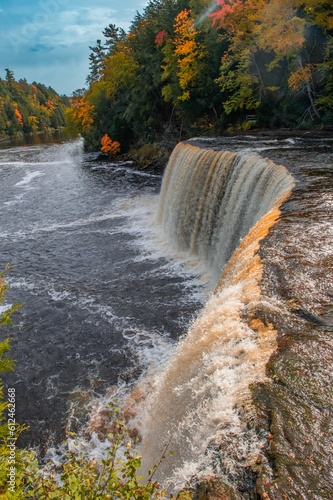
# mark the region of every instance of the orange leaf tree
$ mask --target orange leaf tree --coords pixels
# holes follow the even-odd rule
[[[176,16],[174,26],[174,38],[167,41],[163,49],[165,64],[162,66],[163,70],[162,80],[169,80],[162,90],[162,94],[166,101],[185,101],[190,99],[190,92],[195,86],[196,80],[200,73],[200,65],[199,61],[203,58],[204,53],[203,48],[197,40],[198,32],[194,25],[194,21],[191,16],[191,10],[184,9]]]
[[[19,109],[15,108],[14,112],[15,116],[21,127],[23,127],[23,120],[21,112],[20,113]]]
[[[101,151],[111,156],[115,155],[120,152],[120,144],[118,141],[114,141],[107,135],[109,134],[104,134],[104,135],[101,140]]]
[[[67,127],[74,132],[80,133],[84,130],[86,132],[90,130],[94,122],[94,107],[88,100],[86,96],[79,96],[71,99],[72,106],[66,110]]]

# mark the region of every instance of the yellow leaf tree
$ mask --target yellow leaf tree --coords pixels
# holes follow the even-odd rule
[[[121,87],[128,87],[132,85],[134,81],[136,73],[139,67],[138,63],[134,59],[129,48],[123,45],[120,49],[105,60],[105,65],[104,76],[107,83],[107,88],[109,96],[114,96]]]
[[[203,48],[197,40],[198,32],[194,25],[194,21],[191,17],[191,10],[184,9],[176,16],[174,26],[174,38],[167,40],[163,48],[164,60],[162,79],[169,81],[162,90],[163,97],[168,101],[173,100],[176,104],[177,100],[185,101],[190,99],[191,91],[194,87],[197,78],[200,73],[200,65],[199,61],[203,58],[204,54]],[[176,85],[173,76],[176,75]]]
[[[94,122],[94,107],[89,101],[86,96],[80,96],[71,99],[71,107],[66,110],[66,116],[68,128],[78,133],[84,131],[86,132],[90,130]]]

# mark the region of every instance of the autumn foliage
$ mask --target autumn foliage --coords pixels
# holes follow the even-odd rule
[[[88,131],[91,127],[93,123],[93,117],[94,107],[85,96],[81,96],[76,98],[71,99],[71,107],[67,111],[67,117],[71,119],[77,126],[78,130],[83,131]]]
[[[16,107],[14,110],[14,112],[15,116],[21,127],[23,127],[23,120],[22,116],[20,112]]]
[[[155,43],[157,47],[161,47],[164,43],[167,37],[167,32],[165,30],[161,30],[156,36],[155,39]]]
[[[111,156],[115,155],[120,152],[120,144],[118,141],[114,141],[107,135],[109,134],[104,134],[104,135],[101,140],[101,151]]]
[[[237,10],[243,6],[242,0],[216,0],[216,5],[217,3],[218,9],[214,12],[209,15],[213,20],[213,22],[222,27],[228,20],[229,15],[233,15]]]
[[[208,0],[151,0],[142,14],[137,14],[128,33],[111,24],[102,32],[106,40],[97,40],[97,45],[91,48],[89,87],[79,101],[73,103],[74,109],[68,112],[69,118],[74,121],[91,149],[100,149],[100,137],[106,134],[121,143],[124,152],[134,144],[153,143],[157,140],[172,141],[203,133],[214,134],[255,126],[246,119],[250,115],[256,115],[255,124],[262,127],[300,127],[304,128],[333,126],[333,3],[326,0],[217,0],[214,5]]]
[[[11,70],[5,69],[6,74],[5,79],[0,79],[0,138],[5,137],[9,137],[26,133],[46,132],[50,129],[58,129],[65,126],[65,109],[69,106],[69,102],[67,98],[61,97],[50,87],[35,82],[31,85],[25,80],[16,81],[14,74]]]

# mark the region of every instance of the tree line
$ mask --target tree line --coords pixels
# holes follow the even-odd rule
[[[141,14],[137,13],[127,33],[113,24],[108,25],[94,47],[90,47],[90,73],[87,79],[88,88],[75,91],[72,100],[72,108],[67,111],[70,127],[83,135],[90,149],[99,149],[101,138],[106,136],[120,143],[123,152],[134,144],[151,143],[162,138],[175,137],[179,139],[198,134],[218,134],[239,129],[246,130],[254,126],[276,128],[299,128],[329,127],[333,125],[333,3],[324,0],[217,0],[213,5],[207,0],[151,0]]]
[[[58,95],[52,88],[39,83],[34,82],[30,84],[24,79],[16,81],[13,72],[9,69],[5,69],[5,79],[0,79],[0,137],[11,137],[24,133],[31,134],[29,133],[43,132],[50,129],[58,129],[65,126],[65,110],[69,105],[69,101],[67,97]]]

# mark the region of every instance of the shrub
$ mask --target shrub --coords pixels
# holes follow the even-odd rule
[[[92,460],[79,452],[70,450],[71,438],[69,437],[66,443],[68,450],[60,465],[49,464],[42,469],[38,466],[38,462],[35,454],[31,452],[24,455],[22,466],[23,473],[21,480],[24,487],[24,498],[46,499],[79,500],[111,499],[124,500],[140,500],[159,499],[165,497],[165,493],[153,479],[156,466],[151,471],[147,482],[143,482],[143,477],[138,475],[138,470],[141,465],[141,458],[134,450],[133,442],[125,425],[119,418],[119,408],[113,406],[110,410],[112,415],[113,423],[113,433],[109,435],[110,443],[106,458],[100,461]]]
[[[118,141],[114,141],[107,135],[109,134],[106,134],[102,137],[101,142],[101,151],[112,156],[115,155],[120,152],[120,144]]]

